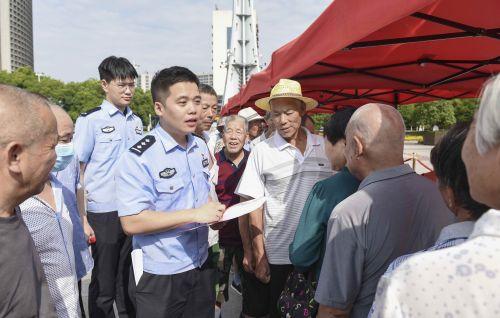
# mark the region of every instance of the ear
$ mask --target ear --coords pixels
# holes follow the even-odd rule
[[[161,116],[162,116],[165,110],[163,104],[160,102],[154,102],[154,108],[156,115]]]
[[[12,142],[8,144],[7,145],[4,149],[6,156],[7,162],[7,166],[9,171],[15,174],[20,174],[21,172],[21,154],[26,150],[25,146],[22,145],[16,142]]]
[[[453,211],[455,207],[455,201],[454,194],[451,188],[452,187],[445,186],[441,188],[441,193],[443,194],[443,198],[448,208]]]
[[[105,93],[109,93],[108,92],[109,83],[104,79],[102,79],[100,83],[101,85],[101,87]]]
[[[356,159],[360,159],[358,158],[364,155],[364,146],[361,140],[358,136],[353,136],[354,143],[355,147],[354,146],[355,155]]]

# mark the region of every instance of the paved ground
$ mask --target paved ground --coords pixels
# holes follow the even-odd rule
[[[433,146],[429,146],[417,144],[418,143],[409,142],[405,143],[404,154],[405,159],[413,158],[413,154],[415,154],[415,158],[419,160],[432,169],[430,162],[430,152]],[[236,293],[230,287],[229,301],[223,304],[222,311],[222,318],[238,318],[241,311],[241,296]],[[83,279],[82,290],[85,305],[87,306],[88,286],[90,279],[90,275],[89,275]],[[418,162],[416,164],[416,171],[420,174],[429,171]],[[406,163],[412,164],[412,159]],[[88,310],[85,311],[88,313]]]

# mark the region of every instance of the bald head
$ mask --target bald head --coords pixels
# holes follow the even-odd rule
[[[47,101],[42,96],[30,93],[21,89],[12,86],[0,84],[0,148],[13,141],[19,141],[26,145],[30,145],[49,133],[54,132],[55,126],[54,117],[50,111]]]
[[[56,119],[57,125],[57,130],[60,141],[66,142],[70,142],[72,139],[74,130],[74,126],[73,122],[71,118],[63,108],[57,105],[50,103],[50,107]]]
[[[387,164],[393,164],[401,161],[403,155],[405,128],[404,122],[399,112],[392,106],[381,104],[370,103],[359,108],[353,115],[350,120],[346,130],[346,138],[347,146],[349,149],[349,155],[346,148],[346,155],[356,156],[357,161],[348,160],[348,166],[352,169],[351,165],[364,164],[374,167],[378,167]],[[359,157],[362,157],[364,162],[359,162]]]

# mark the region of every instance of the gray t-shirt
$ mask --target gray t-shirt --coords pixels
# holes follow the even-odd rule
[[[0,218],[0,281],[3,285],[0,289],[0,317],[57,317],[52,302],[44,272],[38,255],[35,250],[33,241],[26,226],[20,217],[17,214],[7,218]]]
[[[454,222],[454,216],[446,207],[436,185],[423,177],[419,176],[406,164],[375,172],[363,180],[358,191],[336,206],[331,215],[328,224],[326,250],[315,299],[321,304],[340,309],[346,309],[352,306],[351,317],[366,317],[373,301],[378,281],[390,263],[399,256],[418,251],[433,245],[443,227]]]

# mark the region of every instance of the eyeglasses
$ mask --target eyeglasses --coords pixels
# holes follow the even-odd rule
[[[123,83],[124,82],[120,82],[116,83],[116,85],[119,89],[121,92],[125,92],[128,87],[130,91],[134,91],[136,87],[135,84],[136,86],[135,82]]]

